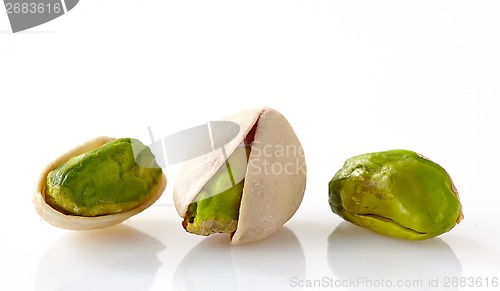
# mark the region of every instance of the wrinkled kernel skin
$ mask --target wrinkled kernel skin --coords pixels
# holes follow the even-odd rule
[[[161,181],[162,170],[156,163],[155,158],[150,149],[139,141],[134,139],[123,138],[106,143],[98,148],[71,158],[48,173],[46,183],[46,202],[54,208],[63,213],[71,215],[90,217],[120,213],[137,207],[149,198],[155,186]],[[136,144],[140,153],[137,157],[133,156],[132,141]],[[145,168],[136,163],[136,159],[143,165],[150,165],[150,168]]]
[[[329,201],[332,211],[347,220],[377,233],[388,236],[414,240],[419,240],[434,237],[448,231],[458,223],[462,217],[460,201],[449,176],[444,169],[435,163],[418,155],[414,152],[406,150],[392,150],[383,152],[365,154],[353,157],[347,160],[342,168],[335,175],[329,184]]]

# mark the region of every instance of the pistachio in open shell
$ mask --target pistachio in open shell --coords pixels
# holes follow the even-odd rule
[[[222,120],[234,122],[239,125],[239,132],[220,149],[216,149],[204,155],[186,161],[179,170],[174,188],[174,202],[179,215],[184,218],[183,225],[188,232],[203,235],[215,233],[231,233],[231,244],[240,244],[265,238],[275,232],[291,218],[301,204],[306,186],[306,167],[304,153],[299,140],[286,118],[276,110],[269,108],[259,108],[242,112],[228,117]]]
[[[166,186],[166,178],[161,169],[156,163],[155,158],[148,147],[144,145],[138,140],[129,138],[115,139],[107,137],[98,137],[79,146],[62,155],[47,166],[40,176],[34,198],[35,208],[40,216],[53,225],[61,228],[77,230],[85,230],[103,228],[120,223],[150,206],[160,197]]]
[[[449,175],[442,167],[426,158],[412,151],[406,150],[392,150],[388,151],[365,154],[353,157],[347,160],[344,165],[335,175],[329,183],[329,201],[332,211],[346,220],[377,233],[388,236],[413,240],[422,240],[437,236],[450,230],[463,219],[462,208],[457,191]]]

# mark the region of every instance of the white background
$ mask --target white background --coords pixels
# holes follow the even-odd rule
[[[500,5],[493,1],[174,1],[82,0],[72,11],[58,19],[22,33],[12,34],[6,14],[0,12],[0,131],[1,135],[0,290],[300,290],[299,283],[317,283],[315,290],[363,290],[364,285],[336,288],[328,282],[345,283],[360,277],[379,285],[385,280],[422,280],[424,285],[398,290],[427,290],[428,280],[438,279],[442,290],[457,290],[450,280],[454,277],[481,277],[468,289],[494,290],[485,286],[500,275],[499,193],[500,67]],[[171,201],[176,167],[165,169],[170,183],[157,204],[120,226],[101,231],[75,232],[55,228],[39,218],[31,202],[39,173],[48,162],[69,149],[95,136],[136,137],[149,144],[148,125],[158,138],[250,107],[271,106],[286,115],[304,145],[308,168],[307,188],[302,206],[284,229],[264,241],[231,248],[225,236],[203,238],[185,233]],[[382,237],[348,224],[330,210],[327,199],[327,184],[346,159],[360,153],[402,148],[418,151],[443,166],[451,175],[461,195],[466,219],[450,232],[425,242],[409,242]],[[451,287],[442,287],[447,279]]]

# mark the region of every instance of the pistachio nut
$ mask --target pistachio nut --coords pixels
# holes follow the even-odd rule
[[[337,172],[329,183],[329,201],[332,211],[346,220],[377,233],[388,236],[413,240],[421,240],[437,236],[450,230],[463,219],[462,208],[457,191],[449,175],[441,166],[414,152],[407,150],[391,150],[382,152],[370,153],[353,157],[347,160],[342,168]]]
[[[222,120],[234,122],[239,125],[239,133],[221,148],[210,151],[206,154],[184,162],[178,173],[174,189],[174,200],[177,211],[184,220],[182,224],[188,232],[201,235],[209,235],[213,233],[231,233],[231,243],[238,244],[263,239],[276,231],[290,219],[301,204],[306,184],[306,171],[305,158],[300,142],[286,118],[276,110],[269,108],[261,108],[244,111],[228,117]]]
[[[160,197],[166,186],[166,179],[149,148],[137,140],[128,138],[116,139],[105,137],[98,137],[79,146],[61,156],[48,165],[40,176],[34,198],[35,207],[39,215],[54,226],[76,230],[84,230],[102,228],[117,224],[142,211],[151,205]]]

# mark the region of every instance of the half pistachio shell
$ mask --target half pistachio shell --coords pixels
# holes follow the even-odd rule
[[[370,153],[353,157],[347,160],[344,165],[335,175],[329,184],[329,201],[332,211],[348,221],[380,234],[388,236],[413,240],[422,240],[437,236],[450,230],[463,219],[462,208],[457,191],[449,175],[442,167],[419,154],[408,150],[391,150],[382,152]]]
[[[304,153],[299,140],[286,118],[276,110],[269,108],[259,108],[241,112],[223,119],[223,120],[237,123],[240,128],[238,134],[223,146],[223,150],[214,150],[209,153],[185,162],[179,170],[174,188],[174,200],[177,211],[183,219],[186,215],[189,206],[196,198],[200,191],[226,162],[226,158],[230,156],[243,146],[251,146],[248,158],[248,165],[244,175],[244,181],[236,230],[232,233],[231,244],[239,244],[262,239],[277,231],[294,215],[302,201],[306,185],[306,167]]]
[[[109,142],[116,139],[103,136],[86,142],[62,155],[46,166],[40,176],[34,196],[34,201],[35,209],[42,218],[54,226],[66,229],[77,230],[87,230],[104,228],[118,224],[135,215],[141,212],[153,204],[161,195],[165,189],[166,185],[166,176],[162,173],[159,182],[150,190],[149,197],[141,204],[131,209],[122,212],[105,215],[95,216],[80,216],[61,212],[47,203],[46,198],[47,177],[49,173],[60,165],[65,163],[71,158],[96,149]]]

